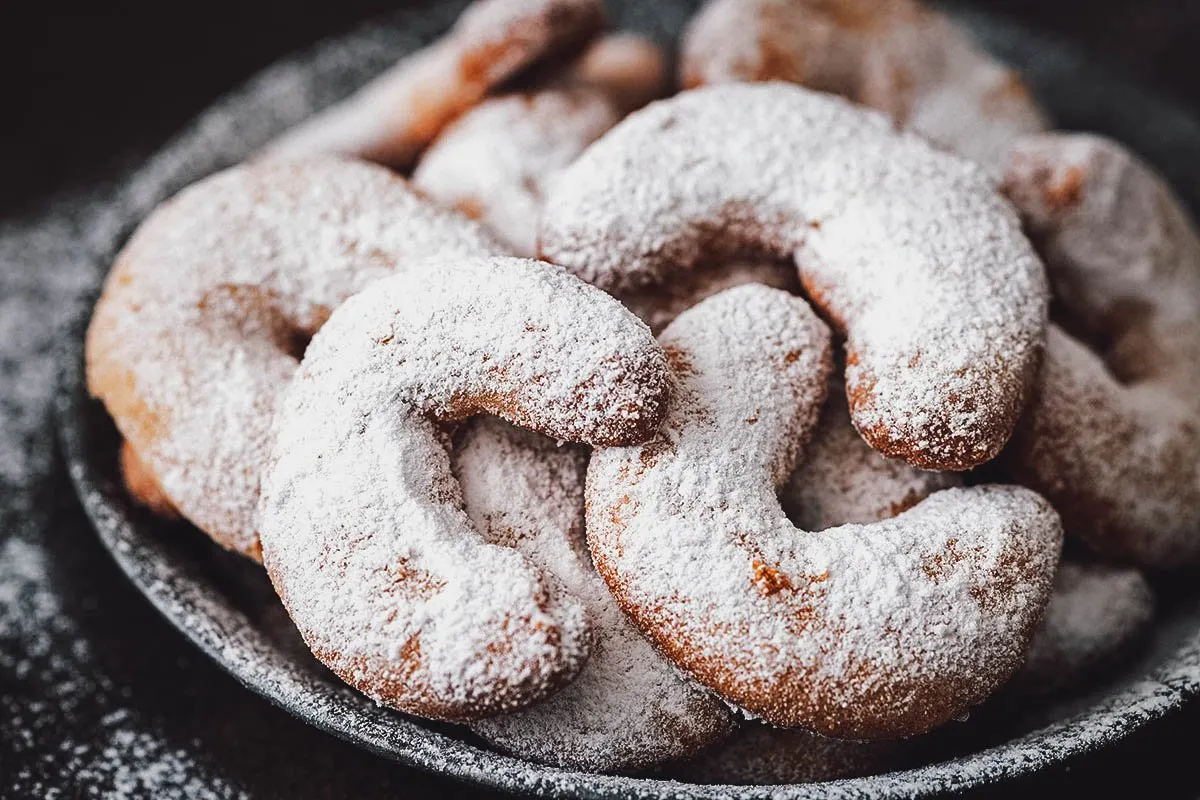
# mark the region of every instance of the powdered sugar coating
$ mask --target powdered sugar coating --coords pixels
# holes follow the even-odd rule
[[[1153,592],[1141,573],[1133,569],[1067,561],[1058,567],[1050,602],[1024,662],[1007,686],[1025,694],[1048,694],[1068,687],[1121,656],[1150,625],[1154,612]],[[813,438],[779,497],[790,518],[805,530],[819,531],[849,523],[864,523],[893,517],[939,490],[962,483],[954,473],[924,472],[882,457],[870,449],[854,431],[840,396],[831,393]],[[756,743],[731,745],[741,756],[723,753],[708,772],[715,779],[718,767],[731,776],[740,775],[739,764],[756,774],[774,776],[767,782],[791,782],[799,774],[815,775],[801,780],[825,780],[850,774],[851,768],[872,764],[877,753],[859,743],[817,741],[812,749],[801,738],[782,732],[756,731],[745,734]],[[827,764],[816,759],[816,753],[831,760]]]
[[[803,530],[817,532],[851,523],[865,524],[893,517],[939,490],[961,485],[961,478],[954,473],[921,471],[900,462],[884,458],[867,446],[854,430],[841,389],[832,385],[816,428],[797,465],[778,494],[789,518]],[[865,742],[826,738],[801,729],[782,729],[751,721],[730,738],[669,772],[682,779],[695,782],[764,785],[820,782],[884,771],[897,762],[904,748],[893,741]]]
[[[1055,578],[1054,592],[1025,662],[1005,688],[1026,697],[1069,689],[1125,654],[1147,632],[1154,615],[1154,596],[1146,580],[1135,570],[1104,565],[1067,562],[1060,565]],[[860,742],[824,738],[799,729],[781,729],[751,723],[737,735],[671,770],[671,774],[685,780],[707,783],[757,784],[809,783],[883,772],[895,767],[906,753],[904,742]]]
[[[786,80],[820,91],[831,92],[887,113],[902,127],[991,169],[999,166],[1011,142],[1021,135],[1047,129],[1047,122],[1016,72],[1002,65],[976,45],[968,35],[940,13],[907,0],[711,0],[689,23],[683,35],[680,62],[681,83],[687,88],[734,81]]]
[[[665,357],[644,326],[605,294],[542,262],[496,257],[440,261],[425,269],[379,281],[342,304],[313,339],[275,417],[273,449],[262,480],[261,533],[264,563],[283,603],[314,654],[348,683],[385,704],[421,716],[462,721],[519,708],[545,696],[578,672],[591,642],[584,609],[514,549],[486,544],[466,514],[438,422],[490,412],[561,439],[604,444],[638,441],[652,433],[662,416],[668,376]]]
[[[425,147],[455,118],[482,100],[488,92],[539,59],[578,46],[600,30],[604,20],[603,0],[479,0],[464,12],[449,35],[408,56],[346,100],[326,109],[275,140],[265,149],[268,157],[293,157],[332,153],[357,156],[402,169],[409,167]]]
[[[1150,625],[1154,612],[1153,592],[1141,573],[1133,569],[1068,561],[1059,565],[1051,598],[1026,660],[1007,686],[1026,694],[1048,694],[1068,687],[1121,655]],[[802,529],[818,531],[849,523],[864,523],[893,517],[937,491],[962,483],[956,474],[924,472],[882,457],[870,450],[853,429],[841,397],[831,392],[814,436],[779,497],[790,518]],[[729,747],[741,755],[722,754],[707,773],[715,779],[722,771],[733,781],[741,768],[772,777],[768,782],[791,782],[791,776],[805,774],[820,775],[799,780],[823,780],[842,776],[856,761],[861,744],[818,741],[814,751],[799,737],[754,729],[746,734],[755,744],[742,744],[740,734]],[[813,753],[827,754],[833,762],[822,766]],[[868,748],[862,754],[864,764],[873,752]]]
[[[1107,558],[1166,568],[1194,564],[1200,556],[1200,545],[1197,541],[1197,512],[1200,508],[1200,482],[1197,478],[1197,457],[1200,452],[1200,427],[1186,403],[1149,385],[1124,385],[1115,378],[1099,356],[1056,326],[1051,326],[1038,386],[1011,442],[1001,458],[1013,479],[1044,494],[1058,508],[1070,533]]]
[[[545,89],[529,94],[511,94],[487,100],[459,120],[433,144],[413,174],[413,183],[438,203],[459,210],[484,224],[516,255],[533,256],[536,252],[537,218],[546,193],[547,183],[587,146],[619,120],[616,108],[601,91],[587,87]]]
[[[1200,410],[1200,258],[1200,233],[1166,181],[1125,147],[1109,139],[1090,134],[1051,133],[1023,138],[1011,149],[1002,185],[1044,256],[1046,268],[1067,327],[1089,341],[1106,343],[1114,372],[1126,381],[1153,381],[1174,392],[1183,400]]]
[[[733,727],[731,715],[720,701],[682,677],[625,618],[594,569],[584,541],[583,520],[585,453],[488,417],[472,421],[456,444],[453,460],[467,509],[477,529],[491,543],[515,548],[560,581],[565,589],[585,605],[595,636],[590,658],[574,681],[531,709],[474,723],[474,731],[511,753],[546,763],[594,772],[625,771],[688,755],[726,735]]]
[[[256,504],[276,400],[298,363],[294,352],[340,302],[370,282],[428,256],[477,256],[499,252],[499,246],[477,224],[419,198],[402,179],[379,167],[334,158],[259,163],[227,170],[191,186],[150,214],[121,253],[106,282],[87,334],[88,389],[104,403],[120,430],[180,512],[224,546],[257,558]]]
[[[1145,631],[1153,616],[1153,595],[1146,580],[1134,569],[1066,562],[1056,572],[1053,593],[1026,660],[1006,687],[1024,694],[1046,694],[1068,687],[1121,655]],[[949,473],[926,473],[886,459],[871,451],[854,432],[843,402],[832,392],[813,438],[780,496],[786,510],[801,527],[817,531],[849,523],[869,522],[892,517],[938,490],[957,484],[958,477]],[[785,730],[753,723],[728,740],[683,765],[672,773],[699,782],[769,784],[814,782],[866,774],[888,768],[903,753],[895,743],[868,743],[828,739],[800,730]]]
[[[926,469],[965,469],[992,458],[1007,441],[1033,379],[1046,324],[1048,291],[1041,263],[1022,234],[1016,216],[985,174],[969,163],[937,151],[913,135],[895,134],[883,116],[788,84],[722,85],[690,91],[635,112],[585,151],[556,181],[539,226],[542,255],[605,289],[620,294],[670,282],[675,274],[742,255],[794,256],[807,293],[848,336],[846,381],[854,423],[874,449]]]
[[[1108,557],[1156,566],[1178,566],[1200,562],[1200,235],[1164,181],[1121,146],[1096,136],[1048,134],[1023,140],[1014,148],[1003,183],[1045,256],[1064,326],[1081,337],[1080,342],[1063,330],[1051,332],[1038,390],[1006,456],[1015,478],[1045,494],[1061,512],[1068,530]]]
[[[1154,612],[1153,592],[1141,573],[1133,569],[1068,561],[1059,565],[1051,598],[1026,660],[1008,686],[1026,694],[1048,694],[1068,687],[1123,654],[1151,623]],[[865,523],[893,517],[939,490],[961,484],[960,477],[952,473],[925,472],[884,458],[870,449],[854,431],[841,397],[831,392],[814,436],[779,497],[790,518],[805,530],[819,531],[849,523]],[[826,775],[799,741],[782,733],[770,760],[766,746],[776,738],[764,732],[747,734],[763,747],[735,746],[742,754],[761,753],[750,762],[764,775],[770,762],[779,765],[774,782],[784,782],[794,768]],[[839,743],[823,749],[818,741],[817,752],[828,752],[835,762],[826,767],[838,772],[856,763],[851,756],[857,755],[854,744]],[[732,755],[719,759],[720,764],[734,768]]]
[[[817,426],[795,469],[779,492],[781,503],[789,518],[802,530],[819,531],[851,523],[864,524],[890,518],[914,506],[936,491],[962,485],[957,473],[921,471],[900,461],[885,458],[870,448],[854,430],[841,388],[832,386]]]
[[[1122,654],[1145,631],[1153,616],[1153,596],[1147,581],[1134,569],[1068,562],[1060,565],[1055,575],[1054,590],[1026,659],[1006,687],[1024,694],[1046,694],[1066,688]],[[849,523],[865,523],[893,517],[937,491],[960,484],[957,474],[923,472],[875,454],[855,433],[840,395],[831,392],[816,431],[780,496],[789,517],[806,530],[819,531]],[[843,741],[821,737],[804,731],[751,724],[727,741],[714,747],[671,773],[699,782],[769,784],[815,782],[866,774],[890,768],[903,752],[895,743]]]
[[[677,384],[657,438],[639,447],[598,450],[589,465],[587,492],[588,540],[598,569],[627,613],[682,669],[732,702],[771,723],[850,738],[888,738],[925,732],[982,700],[1017,668],[1049,596],[1061,544],[1061,525],[1052,508],[1036,494],[1017,487],[981,487],[941,491],[894,519],[867,525],[847,525],[817,535],[795,530],[774,497],[816,421],[829,367],[828,334],[801,300],[764,286],[730,288],[684,313],[659,338],[672,361]]]
[[[1025,694],[1045,694],[1066,688],[1092,675],[1097,669],[1111,665],[1146,633],[1154,618],[1155,601],[1151,588],[1141,573],[1134,569],[1097,564],[1068,562],[1060,565],[1055,581],[1054,593],[1025,663],[1014,676],[1010,687]]]
[[[629,110],[625,103],[642,103],[661,92],[664,70],[651,57],[663,58],[657,47],[638,37],[626,35],[602,38],[550,87],[524,93],[504,95],[484,101],[443,132],[422,158],[412,177],[415,185],[440,204],[454,208],[479,221],[499,237],[514,254],[531,257],[536,254],[537,219],[549,185],[558,171],[575,159],[583,149],[611,127]],[[652,73],[639,77],[635,70],[648,68]]]

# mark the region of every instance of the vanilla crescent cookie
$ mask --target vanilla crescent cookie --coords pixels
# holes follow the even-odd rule
[[[538,228],[542,255],[618,296],[672,283],[677,275],[742,256],[794,257],[807,294],[847,337],[846,385],[855,425],[874,449],[923,468],[964,470],[991,459],[1008,440],[1034,377],[1046,327],[1048,294],[1043,267],[1022,232],[1015,214],[983,171],[912,136],[894,133],[884,116],[793,85],[774,83],[719,86],[690,91],[635,112],[593,144],[555,180]]]
[[[485,739],[513,754],[555,765],[595,772],[629,771],[691,754],[727,735],[734,728],[731,713],[717,698],[680,676],[623,615],[593,567],[584,541],[583,504],[587,456],[583,451],[486,417],[471,421],[457,439],[452,460],[470,518],[490,543],[514,548],[558,579],[566,591],[584,603],[595,637],[590,658],[573,682],[529,709],[476,722],[471,728]]]
[[[669,373],[663,352],[644,325],[616,301],[550,264],[507,257],[442,259],[414,273],[382,279],[340,305],[314,337],[276,413],[271,454],[263,474],[259,527],[264,564],[286,609],[313,653],[345,681],[383,704],[417,715],[451,721],[467,721],[524,707],[566,683],[582,666],[591,640],[584,606],[517,550],[488,543],[464,512],[462,490],[452,474],[447,440],[438,424],[488,412],[561,440],[613,445],[644,440],[657,428],[665,407]]]
[[[515,255],[533,256],[536,252],[537,218],[548,187],[557,172],[630,110],[660,94],[666,85],[662,51],[646,40],[627,34],[600,38],[566,75],[539,90],[497,96],[484,101],[444,131],[423,156],[413,174],[413,184],[438,203],[454,208],[479,221],[500,238]]]
[[[1005,687],[1026,696],[1050,694],[1074,684],[1127,653],[1147,627],[1153,616],[1153,594],[1139,572],[1124,568],[1068,562],[1060,565],[1055,576],[1054,590],[1025,662]],[[924,472],[875,454],[854,432],[841,396],[831,392],[813,438],[780,495],[789,517],[805,530],[821,531],[850,523],[867,523],[890,518],[913,506],[935,492],[961,483],[956,474]],[[802,730],[774,728],[753,722],[730,738],[671,770],[671,775],[701,782],[774,784],[816,782],[872,773],[896,767],[907,749],[894,742],[862,742],[827,739]]]
[[[1154,615],[1154,597],[1148,582],[1136,569],[1066,561],[1059,564],[1050,601],[1030,647],[1028,656],[1007,686],[1022,693],[1044,695],[1059,691],[1118,661],[1146,631]],[[854,431],[841,396],[831,393],[812,439],[787,483],[780,491],[781,503],[789,516],[801,529],[819,531],[850,523],[868,523],[894,517],[938,491],[962,484],[958,474],[922,471],[883,457],[871,450]],[[798,740],[783,733],[771,759],[782,771],[773,782],[788,782],[788,756]],[[797,754],[796,773],[817,768],[809,754]],[[751,736],[762,746],[772,741],[772,737],[761,733]],[[830,747],[831,754],[851,755],[849,747]],[[765,772],[768,759],[765,749],[756,769]],[[732,765],[733,757],[720,759],[721,764]],[[838,771],[849,766],[838,767],[836,758],[830,768]],[[879,755],[868,749],[862,755]]]
[[[1045,134],[1024,139],[1013,148],[1003,184],[1044,256],[1063,328],[1052,329],[1038,386],[1004,460],[1016,479],[1046,495],[1061,513],[1067,529],[1107,558],[1157,567],[1200,564],[1200,235],[1164,180],[1120,145],[1093,135]]]
[[[1145,632],[1154,615],[1154,597],[1148,582],[1137,570],[1114,566],[1064,561],[1056,572],[1053,593],[1024,663],[1007,686],[1026,694],[1047,695],[1065,688],[1118,661]],[[962,484],[958,474],[922,471],[883,457],[871,450],[853,430],[841,395],[831,393],[812,439],[787,483],[780,491],[781,502],[789,517],[803,530],[821,531],[849,523],[868,523],[894,517],[938,491]],[[782,734],[771,760],[783,771],[797,738]],[[809,754],[797,754],[797,771],[816,768]],[[751,736],[763,746],[773,738],[762,733]],[[848,747],[832,747],[830,753],[850,754]],[[786,772],[775,777],[774,782],[789,782]],[[766,770],[766,750],[757,768]],[[733,758],[721,758],[721,764],[732,764]],[[879,755],[868,748],[864,755]]]
[[[829,334],[801,300],[762,286],[741,286],[716,295],[681,315],[660,337],[676,379],[665,420],[655,438],[641,446],[596,450],[587,478],[587,534],[595,565],[626,612],[678,666],[734,704],[772,724],[849,738],[891,738],[916,735],[952,718],[984,699],[1018,667],[1049,597],[1061,545],[1061,524],[1050,505],[1026,488],[991,486],[941,491],[894,518],[869,525],[848,525],[818,534],[799,531],[786,518],[775,494],[817,421],[829,369]]]
[[[400,169],[409,168],[419,154],[451,121],[479,102],[492,90],[540,59],[560,55],[582,45],[602,29],[604,18],[603,0],[479,0],[465,10],[452,30],[444,38],[410,55],[352,95],[292,129],[268,145],[263,155],[272,158],[334,154],[353,155]]]
[[[1017,73],[981,50],[972,38],[944,15],[910,0],[711,0],[690,21],[681,40],[680,81],[687,88],[726,82],[784,80],[841,96],[887,113],[898,125],[992,169],[998,166],[1014,138],[1048,128],[1048,123]]]
[[[866,524],[893,517],[916,505],[934,492],[961,485],[961,477],[955,473],[922,471],[879,455],[864,443],[852,426],[843,393],[831,386],[819,422],[795,469],[779,493],[782,506],[790,519],[803,530],[818,532],[846,524]],[[861,742],[828,738],[800,729],[782,729],[751,721],[731,737],[668,771],[674,777],[702,783],[765,785],[820,782],[880,772],[895,766],[906,752],[904,744],[892,741]]]
[[[1153,616],[1153,595],[1145,579],[1135,569],[1065,562],[1056,571],[1053,593],[1026,659],[1005,688],[1026,695],[1054,693],[1115,662],[1144,633]],[[961,484],[956,474],[924,472],[879,456],[855,434],[841,395],[831,392],[815,433],[780,496],[789,517],[805,530],[821,531],[850,523],[867,523],[894,517],[937,491]],[[816,782],[873,773],[893,768],[905,754],[905,748],[893,742],[859,742],[824,738],[802,730],[774,728],[753,722],[730,738],[678,766],[670,774],[699,782],[774,784]]]
[[[409,263],[431,255],[474,256],[498,253],[501,247],[475,223],[421,199],[400,179],[381,167],[334,159],[311,159],[236,167],[196,183],[154,211],[129,240],[108,277],[89,326],[86,345],[88,390],[102,401],[141,462],[177,511],[224,546],[258,558],[256,510],[260,477],[277,396],[289,382],[305,342],[341,301],[375,279],[404,270]]]

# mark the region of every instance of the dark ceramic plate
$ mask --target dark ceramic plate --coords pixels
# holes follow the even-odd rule
[[[397,761],[478,784],[545,796],[677,798],[727,797],[733,788],[691,786],[664,780],[589,775],[544,767],[494,753],[462,733],[386,710],[344,686],[307,654],[260,569],[218,549],[192,528],[154,520],[131,507],[121,487],[116,466],[116,434],[104,411],[88,399],[83,387],[81,345],[86,313],[69,335],[58,405],[62,443],[72,478],[103,543],[134,584],[186,636],[245,685],[316,726]],[[1174,710],[1200,691],[1200,602],[1167,592],[1164,615],[1145,654],[1120,674],[1058,703],[1018,712],[994,706],[947,738],[956,740],[919,766],[887,775],[822,784],[781,787],[738,787],[743,797],[916,797],[1003,781],[1103,747]],[[112,202],[87,223],[87,247],[101,275],[121,242],[154,205],[202,176],[241,160],[273,135],[339,97],[448,26],[462,8],[460,1],[400,14],[274,66],[216,104],[127,181]],[[1185,112],[1062,46],[994,19],[960,14],[992,51],[1026,71],[1035,91],[1062,128],[1100,131],[1126,142],[1165,172],[1193,209],[1200,208],[1200,124]],[[618,26],[641,29],[669,42],[693,9],[688,2],[610,2]]]

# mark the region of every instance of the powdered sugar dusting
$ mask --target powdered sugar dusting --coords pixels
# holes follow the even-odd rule
[[[939,13],[909,0],[857,0],[829,3],[806,0],[711,0],[688,24],[682,40],[681,81],[687,87],[734,81],[787,80],[815,90],[834,93],[887,113],[902,127],[993,170],[998,168],[1008,147],[1017,136],[1046,129],[1047,122],[1017,75],[980,49],[968,34]]]
[[[1051,327],[1038,388],[1002,460],[1016,481],[1038,489],[1056,505],[1071,533],[1104,555],[1150,565],[1177,566],[1197,559],[1196,513],[1200,506],[1200,485],[1193,456],[1200,452],[1200,432],[1190,411],[1160,393],[1132,390],[1115,380],[1099,356],[1055,326]]]
[[[1094,135],[1053,133],[1023,138],[1010,150],[1003,185],[1042,253],[1067,328],[1100,347],[1115,374],[1124,381],[1153,384],[1171,393],[1200,413],[1200,238],[1194,222],[1164,179],[1124,147],[1111,140]]]
[[[515,94],[489,99],[467,114],[441,136],[422,159],[413,176],[414,184],[442,205],[458,209],[488,226],[516,255],[533,256],[536,250],[536,221],[550,181],[558,170],[567,165],[589,144],[618,121],[617,110],[604,93],[591,87],[545,89],[526,95]]]
[[[602,0],[479,0],[465,11],[452,31],[444,38],[408,56],[353,95],[292,129],[268,146],[266,156],[287,158],[332,153],[358,156],[402,169],[409,168],[423,148],[458,116],[482,100],[488,91],[543,57],[580,45],[599,30],[604,16]]]
[[[848,335],[847,389],[856,426],[877,450],[922,467],[964,469],[992,458],[1008,438],[1031,384],[1046,325],[1048,292],[1042,265],[1021,232],[1015,215],[984,173],[966,162],[937,151],[914,136],[892,133],[887,119],[837,99],[782,84],[718,86],[687,92],[634,113],[586,150],[557,180],[540,225],[541,253],[589,281],[619,293],[670,282],[673,273],[742,255],[795,256],[806,291]]]
[[[0,671],[17,691],[30,681],[46,683],[52,708],[44,708],[32,703],[11,705],[14,696],[0,690],[0,707],[6,716],[0,727],[19,757],[27,747],[32,749],[52,714],[71,715],[85,700],[99,693],[115,693],[106,676],[99,674],[90,644],[61,606],[50,575],[50,554],[43,546],[12,535],[0,545]],[[46,784],[33,770],[5,770],[0,778],[0,792],[22,797],[51,796],[67,781],[114,800],[151,796],[168,800],[238,798],[249,796],[215,774],[202,778],[201,768],[185,749],[173,747],[145,729],[145,721],[126,708],[118,708],[104,715],[93,730],[81,738],[67,728],[54,754],[44,757],[49,771],[57,774],[57,782]]]
[[[615,124],[624,114],[662,93],[665,81],[664,54],[655,44],[633,34],[615,34],[598,39],[578,60],[547,78],[547,85],[529,92],[497,96],[482,102],[442,133],[421,159],[412,177],[415,185],[436,201],[481,221],[516,255],[531,257],[536,254],[537,218],[550,184],[557,172],[576,158],[583,149]]]
[[[1004,183],[1043,252],[1059,303],[1063,324],[1099,349],[1096,354],[1063,330],[1052,330],[1038,390],[1006,457],[1017,479],[1046,494],[1061,512],[1069,530],[1106,556],[1157,566],[1193,564],[1200,560],[1200,349],[1200,238],[1189,218],[1162,179],[1117,144],[1094,136],[1048,134],[1024,140],[1013,150]]]
[[[813,436],[779,496],[790,519],[803,530],[817,532],[851,523],[865,524],[893,517],[937,491],[962,484],[955,473],[924,472],[897,461],[886,459],[869,448],[852,426],[841,387],[834,380]],[[883,772],[897,764],[906,747],[897,741],[871,742],[847,741],[823,737],[801,729],[783,729],[752,722],[729,739],[690,760],[669,770],[670,774],[695,782],[763,785],[809,783]]]
[[[1091,676],[1099,668],[1110,666],[1146,633],[1154,617],[1154,595],[1147,581],[1138,570],[1097,564],[1081,564],[1067,561],[1061,565],[1055,580],[1054,593],[1026,662],[1013,678],[1012,687],[1025,694],[1043,694],[1066,688]]]
[[[89,388],[105,403],[123,433],[181,513],[223,544],[253,556],[257,554],[255,518],[259,481],[277,396],[297,365],[293,353],[341,301],[371,281],[427,256],[483,255],[500,248],[478,225],[420,199],[402,180],[381,168],[350,161],[320,159],[240,167],[213,176],[187,189],[150,216],[120,254],[95,311],[88,338]]]
[[[819,531],[851,523],[864,524],[890,518],[914,506],[934,492],[961,485],[961,478],[955,473],[921,471],[902,462],[881,457],[864,442],[852,425],[841,386],[834,385],[830,391],[816,429],[796,468],[780,491],[780,500],[789,517],[802,530]]]
[[[1067,561],[1058,567],[1051,598],[1026,660],[1008,685],[1025,694],[1049,694],[1084,680],[1099,667],[1113,664],[1148,627],[1154,615],[1154,596],[1145,578],[1135,569]],[[962,485],[958,474],[926,472],[884,458],[870,449],[854,431],[839,393],[831,393],[813,438],[779,496],[790,517],[801,529],[819,531],[849,523],[866,523],[893,517],[942,489]],[[791,769],[792,760],[809,769],[807,755],[793,753],[784,735],[775,750],[781,770]],[[758,732],[750,737],[763,744],[772,740],[768,733]],[[766,759],[753,762],[763,769]]]
[[[1049,694],[1072,686],[1126,654],[1152,621],[1154,603],[1150,587],[1137,570],[1067,562],[1056,573],[1053,593],[1026,660],[1006,687],[1024,696]],[[849,523],[866,523],[893,517],[937,491],[962,483],[956,474],[924,472],[884,458],[870,449],[854,431],[840,393],[831,392],[812,440],[780,495],[787,513],[802,529],[819,531]],[[906,748],[895,742],[868,743],[828,739],[800,730],[786,730],[753,723],[732,738],[671,771],[690,780],[712,783],[776,784],[817,782],[884,771],[896,763]]]
[[[125,798],[152,797],[167,800],[223,800],[252,797],[249,793],[239,790],[219,779],[212,781],[200,776],[196,765],[182,749],[173,749],[148,733],[116,727],[107,732],[108,738],[98,742],[78,772],[78,779],[103,790],[105,797]],[[109,718],[119,721],[119,714]]]
[[[1061,543],[1061,526],[1049,505],[1034,493],[1014,487],[951,489],[935,494],[902,516],[869,525],[848,525],[816,535],[795,531],[773,495],[794,462],[796,448],[812,430],[824,391],[829,339],[801,300],[764,287],[745,286],[714,296],[679,317],[660,338],[673,360],[677,384],[660,437],[641,447],[600,450],[593,456],[588,475],[588,538],[598,568],[625,609],[673,660],[724,697],[770,721],[852,738],[910,735],[933,727],[983,699],[1017,667],[1047,601]]]
[[[472,728],[491,742],[515,754],[540,761],[596,772],[626,771],[691,754],[727,734],[734,724],[723,704],[681,676],[625,618],[592,565],[583,536],[584,476],[587,458],[582,451],[512,427],[492,418],[481,418],[470,423],[454,451],[455,473],[461,484],[468,513],[485,538],[494,543],[514,547],[556,578],[585,605],[596,636],[589,661],[571,684],[529,710],[478,722]]]
[[[590,640],[581,605],[548,586],[540,571],[514,550],[485,544],[467,518],[435,420],[455,420],[478,413],[494,413],[562,439],[609,444],[646,438],[661,418],[667,379],[666,360],[644,325],[603,293],[544,263],[511,258],[450,260],[378,282],[340,306],[314,338],[276,418],[274,451],[264,477],[261,524],[264,562],[283,601],[314,653],[352,685],[390,705],[425,716],[459,721],[517,708],[540,698],[579,671]]]

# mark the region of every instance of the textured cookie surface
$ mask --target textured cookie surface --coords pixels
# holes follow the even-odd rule
[[[1038,386],[1005,458],[1016,479],[1046,495],[1062,513],[1067,530],[1110,559],[1162,567],[1200,563],[1200,235],[1164,181],[1119,144],[1092,135],[1045,134],[1024,139],[1013,149],[1003,183],[1043,254],[1056,297],[1056,312],[1061,326],[1051,330]]]
[[[420,198],[406,183],[383,168],[346,160],[322,158],[257,164],[230,169],[195,184],[157,209],[140,227],[117,258],[97,305],[87,335],[87,380],[146,469],[180,513],[225,546],[257,558],[256,504],[277,398],[296,369],[298,352],[340,302],[372,281],[431,256],[478,256],[499,252],[500,246],[475,223]]]
[[[552,179],[588,145],[615,124],[626,113],[663,92],[665,76],[664,57],[659,47],[635,35],[617,34],[599,39],[577,60],[540,87],[487,99],[444,131],[423,156],[412,177],[415,185],[436,201],[482,222],[516,255],[533,256],[536,252],[537,219]]]
[[[260,521],[264,564],[283,603],[313,653],[350,685],[385,704],[414,714],[460,722],[520,708],[544,697],[579,672],[591,641],[583,606],[517,550],[488,543],[468,518],[439,423],[488,412],[562,440],[608,445],[644,440],[655,430],[664,412],[668,374],[664,355],[643,324],[610,297],[546,263],[499,257],[439,261],[419,273],[383,279],[340,305],[313,339],[276,415],[271,456],[264,474]]]
[[[682,38],[681,83],[687,87],[736,81],[791,81],[815,90],[837,94],[886,113],[900,126],[989,168],[998,169],[1011,142],[1021,135],[1044,130],[1048,124],[1017,73],[985,54],[966,34],[940,13],[909,0],[711,0],[690,22]]]
[[[454,453],[455,474],[461,484],[468,514],[487,541],[517,549],[555,577],[565,589],[582,602],[592,623],[594,642],[589,660],[572,683],[530,709],[477,722],[472,729],[494,744],[516,755],[562,766],[599,772],[626,771],[689,755],[727,735],[733,728],[732,714],[720,701],[682,676],[624,616],[594,568],[584,542],[583,517],[586,453],[491,418],[473,420],[458,440]]]
[[[587,487],[588,539],[597,567],[628,614],[682,668],[738,706],[772,723],[853,738],[884,738],[917,734],[951,718],[983,699],[1018,666],[1047,601],[1061,543],[1059,518],[1038,495],[1012,486],[940,491],[900,516],[869,525],[848,525],[818,534],[799,531],[786,518],[775,495],[816,423],[828,370],[828,335],[801,300],[762,286],[744,286],[714,296],[680,316],[659,338],[672,361],[676,384],[665,422],[654,440],[639,447],[598,450],[590,462]]]
[[[1046,326],[1048,294],[1044,271],[1010,207],[982,171],[911,136],[896,133],[881,115],[788,84],[723,85],[687,92],[634,113],[592,145],[557,180],[540,224],[540,252],[588,281],[619,294],[670,284],[675,274],[745,256],[794,258],[807,293],[847,337],[846,386],[855,425],[876,450],[927,469],[966,469],[991,459],[1008,439],[1033,381]]]

